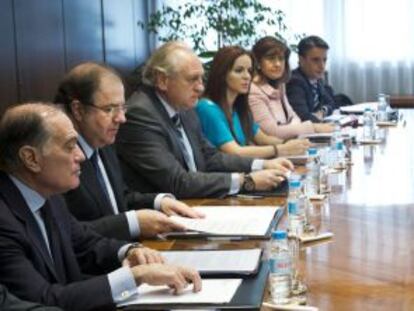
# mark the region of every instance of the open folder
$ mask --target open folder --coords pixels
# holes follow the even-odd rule
[[[177,295],[172,294],[172,290],[167,286],[152,286],[144,284],[138,287],[138,295],[137,295],[116,306],[118,307],[122,307],[130,305],[139,305],[143,306],[148,305],[171,305],[169,306],[184,304],[196,304],[200,305],[207,304],[222,304],[229,303],[236,292],[242,281],[241,279],[209,279],[207,280],[202,280],[202,290],[197,293],[192,293],[192,286],[187,287],[181,294]]]
[[[247,194],[247,195],[265,197],[286,197],[288,194],[288,184],[287,180],[285,180],[274,189],[265,191],[260,191],[256,190],[249,192],[243,192]]]
[[[257,248],[255,249],[229,250],[217,250],[167,251],[161,252],[166,261],[170,264],[190,267],[198,271],[203,276],[228,277],[238,276],[236,277],[253,275],[257,273],[259,267],[262,250]]]
[[[162,235],[166,238],[208,238],[212,239],[216,238],[241,239],[266,239],[270,238],[271,231],[277,224],[283,213],[283,208],[279,207],[267,206],[205,206],[201,207],[192,207],[205,214],[205,218],[195,219],[178,216],[171,216],[171,219],[181,224],[187,228],[187,231],[181,232],[171,232]]]

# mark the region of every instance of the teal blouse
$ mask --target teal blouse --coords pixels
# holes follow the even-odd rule
[[[217,148],[224,144],[235,140],[224,112],[217,104],[210,100],[202,97],[199,101],[196,107],[196,111],[200,120],[203,132],[207,139]],[[232,118],[234,132],[240,145],[245,146],[246,144],[246,138],[242,128],[239,116],[236,111],[233,111]],[[259,127],[257,123],[253,123],[252,129],[254,137],[257,134]]]

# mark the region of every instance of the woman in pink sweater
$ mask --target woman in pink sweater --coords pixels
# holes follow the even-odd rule
[[[290,75],[289,62],[290,51],[285,44],[273,37],[268,36],[259,40],[254,46],[252,51],[256,62],[256,73],[251,86],[248,101],[255,122],[257,122],[264,133],[284,139],[294,138],[302,134],[329,132],[333,131],[333,126],[329,124],[313,123],[309,121],[302,122],[290,105],[286,96],[285,85]]]

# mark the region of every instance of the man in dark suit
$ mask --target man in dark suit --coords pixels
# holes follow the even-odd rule
[[[64,194],[68,206],[73,215],[79,220],[88,222],[99,233],[108,237],[135,240],[139,237],[152,237],[160,233],[183,230],[184,228],[159,211],[160,210],[169,215],[174,214],[195,217],[200,216],[185,204],[176,200],[172,195],[163,193],[159,194],[150,193],[144,194],[134,191],[129,191],[124,183],[119,163],[112,146],[120,124],[125,122],[125,108],[124,87],[121,79],[115,71],[107,66],[90,62],[81,64],[73,68],[64,78],[60,84],[54,101],[64,105],[65,110],[72,121],[79,135],[78,143],[84,153],[86,159],[81,165],[82,173],[80,177],[80,186]],[[138,208],[155,208],[156,210],[143,209],[134,210]]]
[[[61,309],[54,307],[46,307],[39,304],[25,301],[19,299],[7,291],[6,287],[0,284],[0,310],[5,311],[62,311]]]
[[[102,237],[87,226],[78,222],[67,210],[64,200],[59,194],[79,186],[80,163],[85,159],[77,144],[78,136],[70,120],[62,111],[50,105],[37,103],[17,106],[7,109],[0,122],[0,282],[7,286],[12,293],[23,299],[61,307],[66,310],[113,310],[116,305],[137,292],[137,285],[144,283],[153,284],[166,284],[179,291],[190,282],[194,282],[194,290],[199,290],[201,285],[199,275],[192,270],[162,264],[162,259],[159,253],[141,246]]]
[[[328,44],[322,39],[316,36],[310,36],[301,40],[298,45],[299,63],[299,67],[292,71],[292,75],[287,85],[287,94],[289,102],[302,121],[310,120],[314,122],[321,122],[325,116],[330,115],[338,106],[335,100],[332,88],[326,84],[324,80],[327,57],[327,52],[329,48]]]
[[[222,197],[228,194],[234,194],[242,190],[266,190],[277,186],[283,179],[283,175],[294,166],[286,159],[257,160],[225,154],[212,147],[203,136],[198,118],[193,108],[204,89],[202,79],[204,74],[201,62],[191,49],[179,42],[169,42],[154,52],[148,61],[143,71],[143,79],[145,86],[139,91],[134,93],[128,101],[127,122],[121,126],[117,141],[117,149],[126,181],[130,188],[171,192],[179,198],[204,197]]]

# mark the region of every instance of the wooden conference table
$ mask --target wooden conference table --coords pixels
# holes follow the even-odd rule
[[[317,307],[321,310],[414,310],[414,163],[414,110],[401,110],[405,120],[395,127],[385,129],[385,144],[358,146],[352,148],[352,165],[346,173],[331,175],[332,192],[324,202],[317,204],[311,212],[312,222],[323,231],[330,231],[334,233],[333,239],[303,247],[300,255],[303,274],[309,289],[307,294],[308,304]],[[191,249],[195,248],[226,249],[245,247],[253,247],[260,245],[259,241],[238,242],[178,241],[150,242],[145,244],[158,249]],[[250,200],[246,199],[227,198],[223,200],[215,199],[187,200],[190,205],[285,205],[285,198],[267,198]]]

